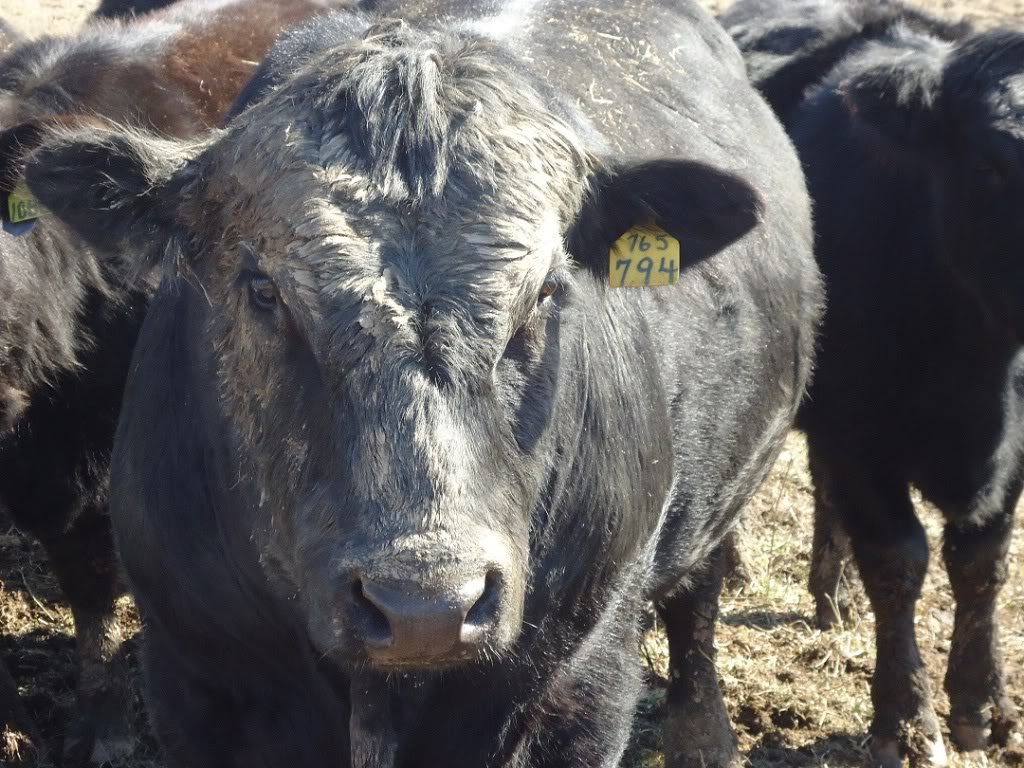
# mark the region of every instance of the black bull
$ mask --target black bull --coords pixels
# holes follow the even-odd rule
[[[147,694],[156,731],[174,766],[591,766],[616,765],[628,735],[640,681],[636,625],[645,598],[660,604],[673,656],[667,746],[670,765],[725,765],[736,757],[712,662],[720,543],[775,458],[805,386],[819,305],[807,199],[796,158],[770,110],[747,84],[741,58],[725,34],[694,3],[540,2],[532,4],[402,3],[406,23],[349,15],[318,22],[282,43],[229,129],[201,143],[171,142],[103,129],[56,134],[30,161],[26,179],[42,202],[98,247],[134,245],[164,277],[140,336],[115,448],[112,513],[122,557],[145,620]],[[608,258],[614,242],[640,224],[658,226],[633,261]],[[622,283],[678,279],[674,286],[619,288]]]

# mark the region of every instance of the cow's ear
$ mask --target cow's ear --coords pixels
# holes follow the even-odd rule
[[[28,159],[23,173],[29,189],[41,205],[59,218],[89,244],[107,252],[123,252],[125,247],[151,259],[160,259],[164,246],[173,236],[178,197],[189,181],[186,164],[200,148],[195,144],[164,139],[138,132],[127,132],[103,128],[50,132]]]
[[[0,131],[0,195],[7,195],[13,190],[21,178],[25,160],[27,156],[40,143],[44,130],[42,124],[38,122],[33,121],[19,124]]]
[[[679,269],[701,261],[719,252],[753,229],[759,221],[762,202],[753,188],[739,177],[699,162],[676,160],[658,160],[603,168],[595,173],[588,196],[568,237],[569,251],[575,259],[603,277],[613,270],[610,253],[620,240],[637,226],[656,233],[660,230],[679,243]]]
[[[844,107],[849,114],[855,134],[889,156],[911,161],[927,160],[930,153],[938,148],[941,136],[937,105],[942,86],[944,56],[939,50],[904,50],[901,56],[878,62],[875,66],[864,69],[842,81],[837,88]]]

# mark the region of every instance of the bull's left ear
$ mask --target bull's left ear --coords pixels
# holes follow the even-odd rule
[[[700,162],[677,160],[655,160],[603,168],[596,173],[591,185],[591,190],[567,239],[570,253],[576,260],[604,278],[609,274],[609,252],[618,240],[632,228],[653,223],[678,240],[681,270],[720,252],[758,225],[761,212],[761,200],[752,187],[737,176]]]
[[[6,195],[13,191],[20,180],[23,169],[25,156],[38,145],[43,134],[43,126],[37,122],[26,122],[0,131],[0,194]]]

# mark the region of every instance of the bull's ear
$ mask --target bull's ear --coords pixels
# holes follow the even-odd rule
[[[679,243],[680,268],[699,262],[719,252],[754,228],[759,221],[761,201],[754,189],[739,177],[699,162],[675,160],[657,160],[602,169],[596,173],[579,217],[568,238],[569,251],[576,260],[604,277],[610,270],[609,252],[632,227],[653,225],[666,232]]]
[[[41,205],[59,218],[88,243],[102,250],[114,252],[129,248],[154,259],[161,257],[162,248],[173,236],[176,208],[180,192],[186,186],[189,174],[185,170],[186,163],[198,150],[198,145],[164,139],[138,132],[125,132],[103,127],[50,133],[28,159],[23,173],[29,189]]]
[[[946,44],[936,42],[920,49],[903,47],[891,56],[884,58],[845,79],[838,86],[839,95],[850,117],[855,134],[885,155],[906,161],[923,161],[938,147],[941,137],[937,105],[942,86],[944,50],[935,48]]]
[[[26,156],[39,144],[44,130],[41,124],[33,121],[13,126],[0,132],[0,195],[7,195],[14,189],[21,177]]]

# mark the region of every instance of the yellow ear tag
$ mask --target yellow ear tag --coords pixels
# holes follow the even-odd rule
[[[11,223],[15,224],[39,218],[41,211],[38,203],[29,191],[22,179],[9,194],[7,199],[9,219]]]
[[[619,288],[669,286],[678,281],[680,266],[680,246],[678,240],[653,223],[630,227],[614,244],[609,253],[609,281],[612,288]]]

